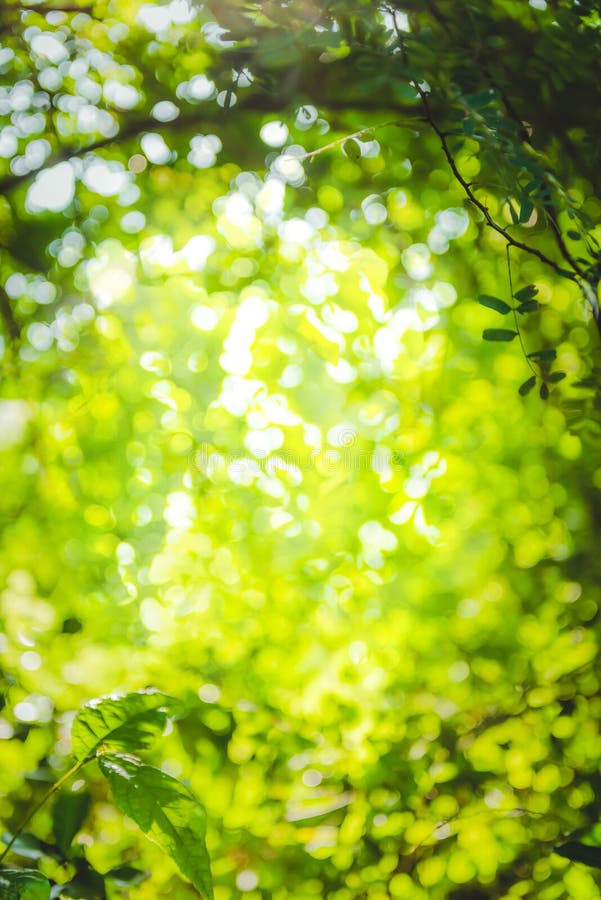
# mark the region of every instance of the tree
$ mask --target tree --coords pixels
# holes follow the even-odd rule
[[[89,697],[153,686],[178,697],[177,728],[164,739],[165,778],[181,776],[206,806],[216,897],[436,898],[594,896],[597,873],[569,860],[598,863],[598,603],[599,439],[598,390],[600,17],[592,2],[293,2],[22,4],[1,5],[0,184],[0,305],[4,326],[2,395],[2,646],[6,653],[0,756],[7,796],[1,811],[11,833],[68,767],[68,721]],[[61,840],[44,806],[30,820],[34,835],[9,848],[36,853],[33,866],[65,890],[120,891],[125,884],[92,876],[129,866],[152,873],[130,895],[188,897],[193,890],[166,857],[141,842],[107,805],[105,784],[91,773],[91,807],[77,802],[76,856],[67,864],[47,850]],[[137,779],[137,762],[119,770]]]

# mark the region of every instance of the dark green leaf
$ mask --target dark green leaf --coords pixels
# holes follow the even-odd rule
[[[50,882],[43,874],[35,870],[23,869],[0,869],[0,900],[50,900]]]
[[[355,139],[347,139],[342,145],[342,149],[347,156],[354,161],[361,159],[361,149],[359,145]]]
[[[517,335],[516,331],[505,329],[485,329],[483,332],[483,339],[488,341],[503,342],[508,342],[513,340]]]
[[[75,792],[71,791],[64,791],[58,797],[53,807],[52,815],[53,830],[58,846],[66,857],[73,839],[81,827],[89,811],[91,801],[90,794],[86,791]]]
[[[597,868],[601,868],[601,847],[593,847],[577,842],[568,842],[559,847],[555,848],[554,852],[559,855],[572,861],[579,862]]]
[[[556,357],[556,349],[541,349],[543,350],[534,351],[528,354],[528,358],[530,358],[542,362],[546,362],[554,360]]]
[[[174,778],[153,767],[144,764],[133,757],[121,754],[105,753],[99,757],[99,765],[110,786],[117,805],[127,815],[176,862],[180,869],[207,900],[213,900],[212,882],[209,859],[205,843],[206,817],[204,809],[192,792]]]
[[[530,284],[514,293],[515,299],[520,303],[530,300],[538,294],[538,289],[534,285]]]
[[[532,180],[524,187],[523,192],[525,195],[529,195],[536,191],[540,186],[542,182],[540,178],[537,178]]]
[[[122,887],[130,887],[140,884],[150,876],[150,872],[126,865],[122,865],[113,868],[106,872],[104,877],[115,882],[116,885]]]
[[[504,301],[496,297],[484,294],[478,295],[478,303],[486,307],[494,310],[502,314],[506,314],[511,312],[511,306]]]
[[[539,392],[541,399],[545,400],[547,399],[549,395],[549,391],[548,387],[546,383],[542,383]]]
[[[547,381],[551,383],[557,383],[561,381],[566,377],[566,373],[562,371],[556,371],[547,376]]]
[[[582,238],[578,231],[570,230],[566,232],[567,237],[575,241],[581,240]]]
[[[521,206],[519,219],[520,223],[524,223],[528,222],[531,216],[534,209],[534,204],[530,200],[526,200],[522,202]]]
[[[55,886],[50,894],[52,898],[62,897],[71,898],[71,900],[106,900],[106,893],[103,876],[98,872],[84,859],[80,859],[74,861],[77,870],[75,876],[67,883]]]
[[[512,202],[512,201],[507,200],[511,218],[514,225],[519,224],[520,218]]]
[[[59,884],[52,888],[51,897],[68,897],[72,900],[106,900],[106,893],[103,876],[84,859],[73,860],[78,872],[65,884]]]
[[[519,390],[519,394],[523,396],[527,395],[534,387],[536,383],[536,376],[533,376],[528,379],[520,386]]]
[[[73,755],[80,760],[93,756],[101,745],[108,744],[114,749],[132,750],[146,746],[151,738],[163,730],[166,720],[165,708],[171,700],[164,694],[155,690],[145,690],[121,696],[113,695],[94,700],[85,705],[74,719],[71,734]]]
[[[523,302],[517,307],[517,311],[522,314],[524,314],[537,311],[541,305],[536,300],[532,299]]]

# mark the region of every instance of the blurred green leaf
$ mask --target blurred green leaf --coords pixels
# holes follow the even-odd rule
[[[55,858],[60,858],[61,854],[60,848],[54,845],[39,839],[33,834],[26,832],[21,832],[16,838],[11,846],[11,851],[25,858],[34,859],[39,859],[46,855]],[[3,842],[7,844],[11,841],[13,836],[9,833],[5,833],[2,837]]]
[[[601,848],[589,846],[578,842],[568,842],[555,848],[554,852],[559,855],[572,861],[582,863],[589,866],[597,868],[601,868]]]
[[[103,875],[98,872],[84,859],[77,858],[71,861],[76,869],[76,874],[68,882],[53,886],[50,895],[52,899],[62,897],[70,898],[70,900],[106,900],[106,893]]]
[[[115,882],[118,887],[127,887],[136,886],[149,878],[151,874],[147,871],[143,870],[127,865],[123,865],[114,867],[105,873],[105,878]]]
[[[4,900],[50,900],[50,882],[43,874],[35,870],[0,868],[0,897]]]
[[[53,830],[57,844],[66,857],[73,839],[81,827],[89,812],[91,803],[91,797],[88,791],[80,791],[76,792],[65,790],[59,794],[52,807],[52,818]]]

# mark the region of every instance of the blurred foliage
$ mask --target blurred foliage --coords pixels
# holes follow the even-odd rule
[[[599,337],[590,312],[598,309],[601,18],[593,1],[393,2],[142,3],[137,0],[25,4],[1,0],[0,7],[0,310],[3,320],[0,414],[2,707],[0,711],[1,820],[9,833],[68,766],[73,712],[91,696],[153,685],[179,699],[178,727],[163,738],[163,773],[182,779],[205,804],[216,900],[440,898],[592,898],[599,895],[599,872],[552,848],[601,844],[598,634],[600,490]],[[198,895],[171,862],[114,809],[99,773],[88,778],[89,812],[74,840],[93,871],[115,872],[108,897],[184,899]],[[44,807],[30,825],[41,845],[16,844],[10,867],[33,866],[53,880],[88,879],[89,871],[67,871],[43,850],[57,825]],[[153,873],[138,884],[128,869]]]

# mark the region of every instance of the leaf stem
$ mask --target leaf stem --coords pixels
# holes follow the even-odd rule
[[[2,862],[19,836],[34,816],[45,803],[72,777],[88,762],[93,758],[88,757],[79,761],[73,766],[56,782],[52,786],[32,808],[21,822],[17,829],[0,855],[0,863]]]
[[[538,374],[527,354],[522,335],[517,315],[517,311],[514,302],[514,295],[512,277],[510,258],[510,244],[507,242],[506,249],[507,263],[509,283],[514,321],[520,345],[525,359],[529,367],[535,376],[538,377]]]

